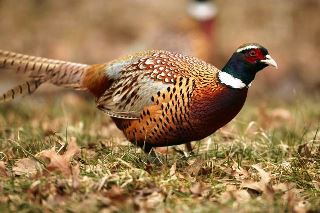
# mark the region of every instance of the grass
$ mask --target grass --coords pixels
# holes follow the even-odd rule
[[[171,149],[161,149],[158,157],[162,163],[149,163],[149,157],[134,146],[128,143],[115,128],[108,118],[98,111],[91,100],[72,93],[44,98],[40,95],[10,103],[0,105],[0,161],[4,162],[7,175],[0,178],[0,212],[95,212],[99,211],[112,212],[131,212],[135,211],[146,212],[234,212],[318,212],[320,204],[320,104],[319,97],[301,97],[292,102],[273,101],[263,105],[249,101],[237,118],[225,127],[200,143],[194,142],[194,154],[182,154]],[[75,137],[81,153],[74,156],[69,167],[74,168],[79,165],[79,175],[76,171],[70,176],[66,176],[56,171],[49,171],[48,163],[39,158],[37,153],[53,148],[60,154],[66,153],[66,143]],[[18,160],[23,158],[36,159],[38,172],[34,174],[23,173],[17,174],[16,169]],[[183,145],[177,148],[183,149]]]

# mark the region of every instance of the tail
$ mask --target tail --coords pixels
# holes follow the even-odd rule
[[[31,94],[43,83],[48,82],[59,86],[70,87],[76,89],[88,89],[82,86],[82,80],[89,65],[82,64],[49,59],[38,57],[31,56],[0,50],[0,69],[7,69],[14,70],[18,73],[25,74],[31,79],[9,90],[0,97],[0,102],[12,100],[19,96],[23,96],[27,94]]]

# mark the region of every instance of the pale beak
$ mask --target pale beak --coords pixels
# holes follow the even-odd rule
[[[274,66],[277,70],[278,68],[278,66],[276,62],[270,55],[266,55],[266,59],[260,61],[268,65]]]

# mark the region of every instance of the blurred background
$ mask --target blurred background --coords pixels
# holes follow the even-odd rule
[[[208,1],[204,0],[134,0],[94,0],[90,1],[80,0],[58,1],[32,0],[0,0],[0,49],[51,58],[84,63],[102,63],[138,50],[151,49],[163,49],[181,52],[196,56],[208,61],[221,69],[235,49],[244,42],[256,42],[266,46],[279,65],[278,71],[268,68],[258,75],[250,91],[250,97],[262,97],[268,93],[280,99],[293,99],[297,93],[308,94],[319,94],[320,87],[320,0],[301,0],[281,1],[276,0],[260,1],[238,0],[237,1],[225,0]],[[7,85],[8,81],[1,74],[0,85]]]

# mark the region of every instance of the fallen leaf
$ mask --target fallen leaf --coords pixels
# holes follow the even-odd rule
[[[190,192],[195,195],[197,196],[201,196],[202,187],[200,182],[197,182],[190,187]]]
[[[259,182],[257,182],[249,180],[250,181],[245,181],[241,184],[241,188],[253,190],[255,193],[256,194],[262,194],[263,192],[263,188],[264,188],[263,184],[262,184]]]
[[[302,198],[300,197],[301,189],[297,189],[295,184],[291,183],[282,183],[278,184],[273,186],[273,187],[275,191],[279,191],[283,193],[284,194],[280,197],[283,199],[284,203],[286,203],[288,208],[288,212],[303,213],[308,212],[308,211],[310,208],[310,203]]]
[[[296,203],[295,204],[293,207],[293,211],[291,212],[300,213],[304,213],[309,212],[309,210],[311,206],[311,204],[309,202],[305,201],[300,201]]]
[[[198,176],[199,173],[202,168],[202,164],[203,165],[205,161],[201,159],[197,159],[196,161],[195,159],[195,163],[194,161],[190,166],[189,165],[186,169],[189,175],[190,174],[194,176]]]
[[[275,191],[272,186],[270,180],[271,182],[271,178],[270,173],[269,173],[264,170],[257,164],[255,165],[252,166],[252,167],[257,170],[260,177],[260,181],[256,181],[246,180],[242,182],[241,187],[242,188],[246,189],[250,189],[252,193],[259,195],[262,194],[267,200],[271,201],[274,197]]]
[[[3,177],[8,177],[8,174],[6,170],[5,163],[2,161],[0,161],[0,176]]]
[[[161,193],[160,189],[156,188],[143,188],[145,189],[135,191],[138,193],[135,195],[134,196],[134,203],[137,208],[137,210],[142,211],[149,212],[150,210],[154,210],[159,204],[163,202],[165,198],[163,194]]]
[[[276,191],[280,191],[285,192],[289,190],[288,185],[289,184],[283,183],[278,183],[280,184],[273,185],[274,190]]]
[[[32,159],[27,158],[23,158],[16,161],[14,166],[12,169],[13,173],[16,175],[35,175],[39,169],[40,167],[38,164],[38,162]]]
[[[231,175],[237,180],[243,180],[248,178],[249,176],[248,171],[244,169],[240,166],[239,167],[238,163],[234,162],[234,163],[231,168]]]
[[[263,184],[268,184],[271,180],[271,178],[270,173],[269,173],[264,170],[257,164],[256,165],[252,165],[252,169],[253,168],[257,170],[261,179],[260,182],[265,183]]]
[[[205,197],[209,195],[210,191],[210,187],[206,184],[203,182],[197,182],[195,183],[190,187],[190,191],[193,195],[198,196]]]
[[[104,193],[105,196],[109,198],[113,201],[118,203],[122,203],[127,201],[128,197],[129,198],[127,194],[125,194],[124,190],[118,186],[115,186],[115,185],[111,187],[111,189]]]
[[[230,192],[228,191],[233,191],[237,190],[237,186],[236,185],[232,185],[228,184],[227,186],[226,184],[226,190],[224,191]]]
[[[251,198],[250,194],[245,190],[238,190],[234,189],[236,190],[227,191],[223,192],[219,197],[220,204],[221,203],[227,203],[231,200],[234,200],[238,202],[239,203],[243,203],[248,202]]]
[[[158,205],[164,201],[164,197],[163,194],[160,193],[156,191],[153,192],[148,196],[146,200],[144,205],[147,210],[150,209],[154,208]]]
[[[242,203],[248,202],[251,198],[250,193],[249,195],[248,191],[244,190],[239,190],[231,192],[232,196],[237,202]]]
[[[80,153],[80,150],[76,143],[76,142],[75,138],[71,138],[71,139],[68,145],[65,153],[60,155],[61,154],[56,153],[54,147],[48,150],[45,150],[37,154],[39,157],[43,157],[49,159],[49,163],[46,167],[48,171],[49,171],[56,172],[54,171],[60,172],[63,176],[68,177],[72,176],[73,166],[71,165],[71,161],[72,159],[75,155]]]

